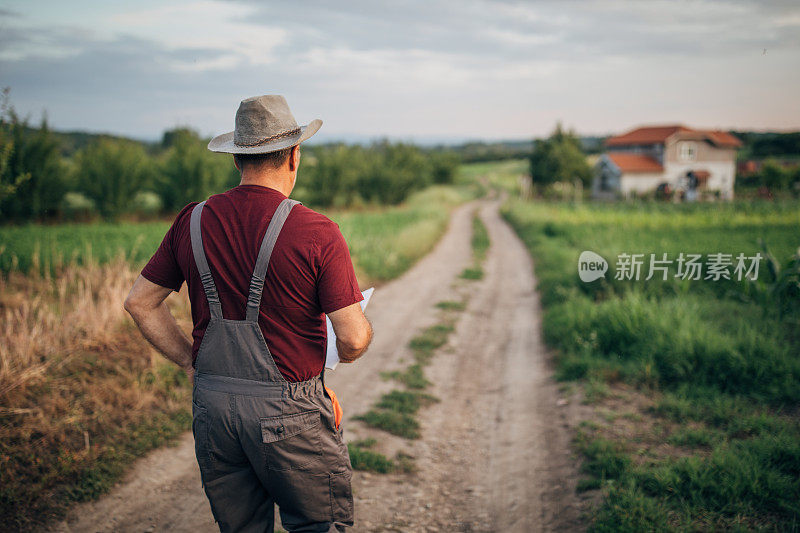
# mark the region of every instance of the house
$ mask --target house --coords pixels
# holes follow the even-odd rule
[[[662,183],[691,199],[697,194],[718,194],[721,199],[732,199],[736,168],[736,149],[742,145],[740,140],[725,131],[697,130],[680,125],[641,127],[620,135],[605,140],[606,151],[599,159],[595,166],[595,173],[591,195],[596,198],[612,198],[655,191]]]

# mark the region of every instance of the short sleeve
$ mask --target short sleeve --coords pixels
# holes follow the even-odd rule
[[[331,222],[325,226],[325,230],[317,235],[316,242],[317,287],[318,301],[323,312],[327,314],[361,301],[363,297],[359,289],[350,254],[345,240],[337,224]]]
[[[142,276],[152,282],[160,286],[171,289],[176,292],[179,291],[181,286],[185,280],[176,258],[175,241],[176,227],[184,217],[185,213],[192,207],[191,203],[180,212],[166,234],[158,248],[141,272]]]

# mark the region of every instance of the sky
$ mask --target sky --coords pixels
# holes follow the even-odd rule
[[[37,123],[45,112],[53,128],[112,133],[157,140],[165,129],[187,125],[208,136],[232,131],[239,100],[259,94],[284,94],[300,124],[321,117],[320,140],[388,138],[416,141],[522,139],[547,135],[559,121],[582,135],[619,133],[638,125],[682,123],[697,128],[800,130],[800,1],[549,1],[429,0],[397,2],[355,1],[224,1],[220,0],[56,1],[0,0],[0,87],[11,87],[11,105]]]

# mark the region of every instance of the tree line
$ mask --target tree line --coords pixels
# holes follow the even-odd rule
[[[132,213],[144,216],[175,212],[187,204],[239,185],[239,175],[230,156],[209,152],[206,147],[208,141],[190,128],[178,128],[165,132],[160,143],[146,143],[110,136],[92,136],[71,153],[65,149],[62,137],[50,129],[45,118],[36,128],[15,112],[4,91],[0,113],[0,220],[17,222],[101,218],[111,221]],[[345,207],[370,203],[395,204],[402,202],[413,191],[435,184],[444,184],[453,182],[459,161],[458,155],[448,151],[424,150],[414,145],[381,141],[368,146],[344,145],[303,146],[300,171],[294,197],[308,205],[320,207]]]
[[[763,160],[758,170],[754,172],[745,174],[737,178],[737,185],[745,187],[765,187],[771,190],[780,191],[790,191],[796,194],[800,193],[800,162],[788,165],[782,164],[777,160],[771,157]]]

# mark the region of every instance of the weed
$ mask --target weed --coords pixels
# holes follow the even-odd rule
[[[349,443],[347,445],[352,466],[354,470],[366,471],[370,471],[378,473],[390,473],[395,471],[397,467],[396,463],[382,454],[367,449],[375,443],[367,445],[362,442]]]
[[[472,229],[473,229],[471,241],[474,265],[464,269],[460,275],[460,278],[468,280],[479,280],[483,278],[484,274],[481,264],[485,258],[488,249],[490,244],[488,232],[485,226],[477,212],[474,212],[472,220]]]
[[[478,280],[482,279],[484,274],[483,270],[479,265],[474,267],[469,267],[464,269],[460,275],[461,279],[474,280]]]
[[[702,447],[708,447],[717,441],[720,437],[718,433],[705,428],[700,428],[682,427],[668,438],[668,442],[673,445],[693,448]]]
[[[353,418],[363,421],[368,425],[377,428],[398,436],[411,439],[415,439],[419,438],[419,422],[412,416],[402,412],[379,409],[372,409],[364,413]]]
[[[610,479],[617,479],[627,470],[631,463],[630,459],[619,444],[603,438],[584,439],[580,446],[587,459],[583,465],[583,470],[592,477],[604,481]]]
[[[417,469],[413,457],[409,455],[399,451],[396,455],[395,461],[397,466],[397,470],[404,473],[413,473],[417,471]]]
[[[589,379],[584,386],[584,396],[583,403],[588,404],[594,404],[608,397],[609,393],[609,388],[605,383],[597,379]]]
[[[466,303],[462,301],[441,301],[436,304],[437,308],[447,311],[463,311],[466,307]]]
[[[449,335],[454,329],[453,323],[446,322],[434,325],[426,329],[420,334],[411,339],[409,346],[414,353],[415,360],[421,365],[427,365],[434,351],[446,343]]]
[[[479,215],[475,213],[472,220],[472,227],[473,231],[471,243],[473,254],[476,262],[481,262],[485,257],[490,244],[488,232],[486,227]]]
[[[429,405],[438,401],[434,396],[420,392],[404,391],[394,390],[382,396],[381,400],[376,405],[376,407],[387,410],[407,414],[414,414],[422,407]]]
[[[392,379],[404,384],[407,387],[411,389],[426,389],[431,383],[425,378],[423,368],[419,363],[411,364],[405,371],[400,371],[382,372],[380,376],[384,379]]]

